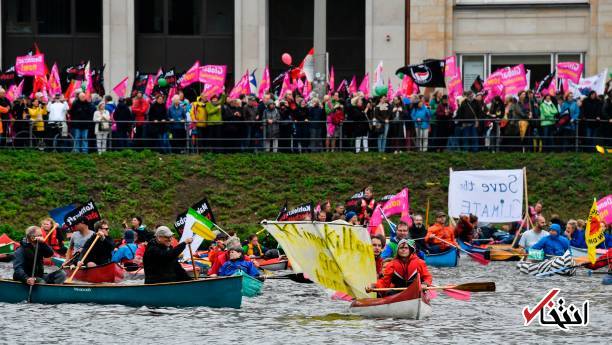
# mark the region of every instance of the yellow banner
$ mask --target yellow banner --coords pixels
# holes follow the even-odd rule
[[[343,222],[333,223],[305,222],[266,222],[262,225],[277,241],[283,249],[294,267],[296,263],[310,279],[327,288],[342,292],[358,298],[373,297],[366,293],[365,288],[376,281],[376,275],[374,257],[369,234],[364,226],[353,226]]]
[[[596,200],[594,200],[593,204],[588,216],[585,233],[585,238],[588,250],[588,257],[591,263],[595,264],[596,258],[596,247],[605,240],[603,230],[597,206]]]

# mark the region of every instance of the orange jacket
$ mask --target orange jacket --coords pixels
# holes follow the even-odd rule
[[[453,228],[449,226],[446,226],[436,223],[429,227],[427,235],[426,242],[431,245],[438,245],[442,251],[446,251],[450,246],[450,245],[438,239],[440,238],[450,243],[456,244],[455,238],[455,234]],[[433,237],[429,237],[434,234],[438,238]]]
[[[386,265],[383,273],[383,277],[376,282],[376,288],[391,288],[395,287],[392,282],[392,278],[396,273],[404,279],[407,280],[413,276],[414,272],[418,272],[420,276],[421,281],[430,285],[432,284],[432,277],[424,261],[420,259],[414,252],[407,260],[398,258],[394,259]]]

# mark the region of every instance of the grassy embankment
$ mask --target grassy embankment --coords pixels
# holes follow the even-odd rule
[[[270,154],[198,155],[160,155],[149,152],[122,152],[103,155],[50,154],[22,151],[0,152],[0,233],[6,232],[16,240],[27,225],[37,223],[50,209],[73,202],[86,202],[90,197],[95,200],[102,216],[110,220],[116,235],[123,220],[136,214],[143,215],[147,225],[161,224],[172,225],[176,215],[204,196],[208,196],[219,224],[226,229],[236,230],[242,236],[259,229],[258,223],[263,219],[274,219],[280,207],[286,199],[291,207],[303,202],[323,200],[342,201],[366,185],[372,185],[377,196],[397,191],[404,185],[410,188],[411,207],[418,212],[424,212],[427,198],[431,199],[431,211],[446,210],[449,169],[499,169],[528,167],[529,200],[544,199],[546,214],[557,213],[566,218],[586,218],[593,197],[601,197],[611,192],[612,164],[607,156],[591,154],[468,154],[459,153],[382,155],[374,153],[357,155],[350,153],[306,155]]]

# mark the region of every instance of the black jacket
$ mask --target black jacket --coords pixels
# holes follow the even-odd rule
[[[358,137],[367,136],[369,131],[369,119],[365,112],[365,109],[362,109],[356,106],[347,107],[347,118],[350,122],[350,126],[352,137]]]
[[[164,103],[160,103],[154,102],[150,107],[148,115],[149,127],[149,133],[151,137],[155,137],[165,132],[167,126],[167,122],[169,119],[166,107]],[[157,120],[159,122],[153,122]]]
[[[114,248],[114,242],[110,237],[106,236],[104,240],[98,239],[91,251],[83,263],[93,262],[97,265],[102,265],[110,262],[111,261]],[[82,260],[84,255],[91,246],[94,240],[98,236],[93,235],[86,241],[81,252],[80,256],[80,260]]]
[[[410,238],[419,240],[414,240],[418,250],[426,252],[428,250],[428,246],[426,244],[424,237],[426,237],[427,233],[427,229],[424,224],[420,227],[417,227],[417,226],[413,224],[409,229],[409,234]]]
[[[460,125],[465,124],[475,125],[476,121],[483,117],[482,111],[480,105],[477,100],[471,100],[465,99],[458,109],[456,119],[461,120]],[[472,121],[466,121],[468,120],[474,120]]]
[[[81,122],[84,121],[93,121],[94,107],[88,102],[83,102],[77,99],[73,102],[69,113],[72,121],[71,126],[76,129],[89,129],[90,125],[90,122]]]
[[[32,274],[32,271],[34,263],[35,247],[34,245],[24,240],[21,241],[21,246],[15,251],[13,265],[14,270],[13,279],[25,283],[27,279],[33,276],[43,278],[44,274],[43,257],[50,257],[54,255],[52,248],[45,243],[39,243],[38,255],[36,262],[35,274]]]
[[[119,102],[115,111],[113,117],[116,122],[117,126],[117,131],[121,133],[125,133],[130,131],[132,125],[134,120],[134,117],[130,109],[125,102]]]
[[[156,238],[148,243],[147,248],[143,257],[143,262],[145,274],[145,284],[150,284],[191,280],[191,278],[177,261],[178,258],[187,245],[183,242],[173,248],[164,246],[158,243]]]

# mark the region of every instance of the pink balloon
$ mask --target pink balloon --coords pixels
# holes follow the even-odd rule
[[[283,53],[281,58],[282,62],[286,64],[287,65],[291,65],[292,63],[292,59],[291,55],[287,53]]]

